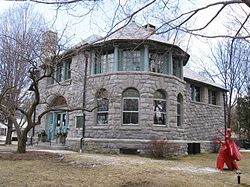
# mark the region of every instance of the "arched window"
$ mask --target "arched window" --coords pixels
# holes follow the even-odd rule
[[[181,126],[183,121],[183,116],[182,118],[183,114],[183,98],[182,94],[179,93],[177,97],[177,126]]]
[[[122,96],[123,98],[123,124],[138,124],[139,118],[139,93],[136,89],[132,88],[129,88],[124,91]]]
[[[159,90],[157,90],[154,94],[154,124],[163,125],[167,124],[166,123],[166,107],[167,109],[166,102],[166,95],[163,91]]]
[[[108,114],[109,106],[109,102],[107,98],[108,98],[108,93],[106,89],[100,89],[96,94],[96,102],[97,106],[96,115],[96,121],[97,125],[101,125],[108,124]]]

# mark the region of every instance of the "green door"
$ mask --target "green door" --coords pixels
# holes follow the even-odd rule
[[[65,112],[51,112],[49,113],[48,114],[48,133],[48,139],[51,140],[55,139],[59,134],[64,133],[68,133],[68,114]]]
[[[55,135],[63,134],[68,133],[68,116],[66,112],[59,112],[55,114],[56,118],[56,130]]]
[[[54,117],[54,112],[49,112],[47,116],[48,121],[47,126],[48,128],[47,129],[48,139],[50,140],[54,139],[55,130]]]

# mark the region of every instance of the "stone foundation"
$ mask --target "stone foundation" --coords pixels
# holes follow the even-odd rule
[[[148,140],[128,139],[103,139],[87,138],[84,140],[84,144],[83,146],[84,152],[98,153],[113,154],[120,154],[122,149],[123,150],[130,150],[132,151],[137,150],[137,153],[143,155],[149,155],[150,153],[150,147],[152,140]],[[196,141],[190,142],[186,141],[166,140],[161,140],[159,141],[164,141],[167,145],[167,149],[169,149],[167,152],[169,156],[175,156],[188,155],[188,145],[189,143],[193,143],[200,144],[200,153],[210,153],[215,152],[216,144],[215,142],[205,141]],[[66,143],[68,147],[72,150],[77,151],[79,151],[80,147],[80,139],[67,139]]]

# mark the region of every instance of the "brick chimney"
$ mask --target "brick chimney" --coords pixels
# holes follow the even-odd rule
[[[42,37],[42,41],[41,54],[41,60],[44,61],[49,58],[56,55],[57,49],[57,33],[52,31],[48,31],[44,33]]]
[[[148,25],[147,23],[144,27],[147,31],[154,32],[156,28],[154,25],[148,23]]]

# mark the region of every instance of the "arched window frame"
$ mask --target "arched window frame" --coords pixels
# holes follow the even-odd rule
[[[108,97],[108,93],[106,89],[103,88],[97,91],[95,99],[96,99],[96,124],[99,125],[107,125],[108,123],[109,104],[109,100],[107,99]]]
[[[139,113],[140,99],[140,95],[138,90],[134,88],[127,88],[127,89],[123,91],[122,98],[122,121],[123,125],[138,125],[139,123]],[[132,91],[135,93],[128,93]]]
[[[177,96],[177,109],[176,113],[177,117],[177,127],[181,127],[183,123],[183,97],[181,93],[180,92]]]
[[[153,101],[154,109],[154,118],[153,116],[154,125],[166,125],[167,123],[167,98],[166,93],[162,90],[156,90],[154,94],[154,103]]]

